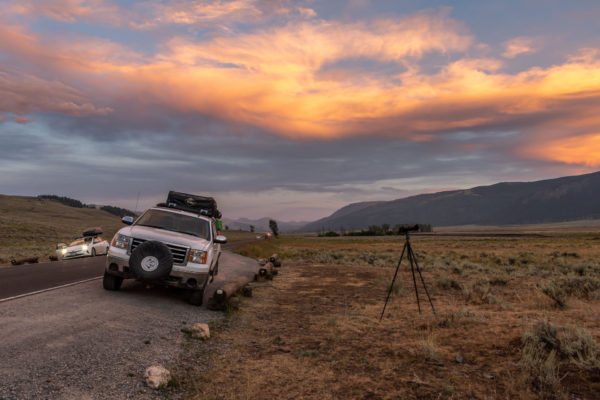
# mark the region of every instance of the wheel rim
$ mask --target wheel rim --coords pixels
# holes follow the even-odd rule
[[[145,271],[150,272],[154,271],[158,268],[159,264],[159,259],[154,256],[145,256],[141,261],[141,268]]]

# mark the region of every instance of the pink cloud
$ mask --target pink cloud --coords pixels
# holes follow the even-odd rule
[[[57,81],[47,81],[31,75],[15,75],[0,70],[0,113],[13,113],[17,115],[13,120],[18,123],[26,123],[30,121],[25,115],[37,112],[55,112],[73,116],[98,115],[106,115],[114,111],[108,107],[97,107],[86,101],[85,97],[76,89]]]

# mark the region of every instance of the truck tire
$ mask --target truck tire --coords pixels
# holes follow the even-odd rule
[[[142,243],[133,251],[129,260],[129,266],[135,277],[140,280],[145,281],[153,281],[168,276],[172,270],[173,262],[172,254],[168,247],[162,243],[157,241],[147,241]]]
[[[191,305],[200,306],[203,304],[204,289],[199,289],[201,290],[193,290],[188,300],[188,301]]]
[[[119,290],[123,281],[123,278],[118,276],[112,275],[105,273],[103,279],[103,286],[105,290],[111,290],[115,291]]]

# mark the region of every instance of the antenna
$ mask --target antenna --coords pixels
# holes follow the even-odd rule
[[[137,196],[136,204],[134,212],[137,214],[138,206],[139,203],[140,191],[138,191]]]

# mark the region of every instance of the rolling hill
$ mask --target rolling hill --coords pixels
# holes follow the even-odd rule
[[[99,209],[81,208],[70,207],[59,202],[47,199],[32,197],[0,195],[0,264],[8,263],[10,258],[31,257],[35,256],[40,257],[40,261],[47,260],[48,255],[55,254],[55,247],[58,242],[69,242],[76,237],[80,236],[85,228],[96,226],[102,227],[105,239],[110,241],[115,232],[123,226],[120,217]]]
[[[391,224],[426,223],[435,226],[471,225],[499,225],[549,223],[575,220],[600,218],[600,172],[595,173],[531,182],[507,182],[463,190],[447,191],[430,194],[425,194],[389,201],[354,203],[344,207],[329,216],[308,224],[299,230],[303,231],[338,230],[342,229],[353,230],[366,228],[371,225]]]

